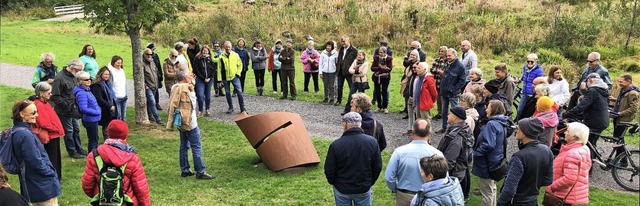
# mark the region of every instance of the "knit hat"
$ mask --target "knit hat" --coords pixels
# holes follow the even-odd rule
[[[464,120],[466,120],[466,113],[464,109],[461,107],[457,106],[452,108],[451,107],[450,112],[451,112],[456,116],[461,119]]]
[[[150,49],[154,49],[155,47],[154,43],[151,42],[147,44],[146,47],[146,48]]]
[[[538,112],[544,112],[548,111],[553,107],[554,103],[554,102],[550,97],[546,96],[542,96],[537,100],[536,107]]]
[[[125,140],[127,137],[129,133],[128,125],[123,121],[121,120],[112,120],[110,124],[109,124],[107,128],[107,132],[108,138],[115,139],[120,139]]]
[[[527,138],[534,139],[538,139],[538,135],[543,132],[544,128],[543,123],[537,118],[525,118],[518,121],[518,126],[520,130]]]
[[[500,83],[496,80],[492,80],[484,84],[485,89],[490,92],[490,93],[495,94],[498,92],[500,85]]]
[[[348,112],[350,113],[346,113],[342,118],[342,122],[351,123],[358,123],[362,121],[362,118],[360,114],[356,112]]]

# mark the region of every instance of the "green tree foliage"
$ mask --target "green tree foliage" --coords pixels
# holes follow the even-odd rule
[[[134,76],[135,99],[136,123],[145,124],[149,123],[146,110],[146,104],[144,80],[144,75],[142,65],[141,42],[140,30],[144,28],[148,29],[163,21],[174,18],[178,6],[183,0],[84,0],[84,11],[86,16],[89,17],[90,26],[106,33],[111,33],[124,32],[129,36],[131,41]]]
[[[640,30],[637,25],[638,24],[637,20],[638,16],[638,6],[639,0],[620,0],[619,4],[617,5],[616,12],[619,16],[616,20],[618,21],[614,24],[614,29],[622,33],[626,34],[625,50],[628,47],[631,38],[635,38],[640,37]]]

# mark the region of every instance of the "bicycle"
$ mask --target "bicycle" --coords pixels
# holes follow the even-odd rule
[[[592,161],[600,166],[601,169],[607,171],[611,171],[614,181],[623,188],[630,191],[636,192],[640,191],[640,150],[628,150],[623,140],[627,131],[631,134],[634,134],[640,132],[640,128],[636,122],[621,122],[617,125],[627,127],[620,137],[607,136],[595,133],[591,133],[589,134],[594,135],[604,140],[604,142],[609,142],[614,144],[613,149],[605,161],[603,155],[589,142],[587,142],[587,146],[593,151],[596,157],[592,157]],[[624,152],[614,157],[615,152],[620,147],[624,148]],[[628,163],[620,162],[626,159]]]

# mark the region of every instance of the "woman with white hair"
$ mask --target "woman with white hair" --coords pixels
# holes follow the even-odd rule
[[[534,88],[535,86],[533,82],[538,77],[543,76],[544,71],[542,66],[538,64],[538,56],[534,53],[530,53],[527,57],[526,63],[523,67],[522,75],[520,79],[523,83],[520,102],[517,108],[516,120],[524,118],[525,117],[521,117],[521,113],[526,105],[528,99],[533,97],[535,94]]]
[[[581,205],[589,203],[589,170],[592,164],[590,152],[586,144],[588,140],[589,132],[589,128],[584,124],[576,122],[572,122],[567,124],[567,129],[565,133],[565,139],[567,143],[561,147],[560,152],[553,162],[554,180],[552,184],[546,187],[546,193],[564,200],[565,205]]]
[[[464,93],[471,92],[471,90],[474,85],[478,85],[481,87],[483,87],[485,83],[485,80],[481,77],[483,77],[483,71],[478,68],[473,68],[469,70],[469,80],[470,80],[465,87],[463,94]]]
[[[55,77],[58,72],[58,70],[57,66],[53,64],[54,59],[55,61],[55,55],[52,53],[48,52],[41,55],[41,62],[36,68],[33,75],[32,81],[32,85],[35,89],[36,84],[40,82],[46,82],[50,84],[52,84]]]
[[[187,56],[185,45],[183,42],[177,42],[174,47],[175,50],[178,51],[177,62],[179,62],[184,71],[187,71],[186,75],[187,74],[188,75],[193,71],[190,59]],[[188,67],[188,71],[187,69]]]
[[[88,139],[88,147],[87,151],[91,151],[98,147],[98,123],[101,118],[101,109],[95,97],[92,93],[90,87],[92,82],[89,73],[82,71],[80,71],[75,74],[78,84],[73,91],[78,105],[79,111],[82,117],[82,123],[86,130],[87,135]]]
[[[314,80],[313,81],[314,91],[316,94],[319,90],[318,79],[319,69],[320,55],[314,47],[315,43],[312,41],[307,41],[307,48],[301,53],[300,60],[303,65],[304,81],[304,92],[309,92],[309,87],[310,79]]]
[[[34,102],[38,112],[38,116],[36,118],[36,123],[32,125],[32,129],[43,145],[46,152],[55,170],[59,180],[61,180],[61,161],[60,140],[65,134],[65,132],[61,122],[57,114],[54,110],[50,102],[52,86],[46,82],[40,82],[35,87],[35,95],[29,98],[30,100]]]

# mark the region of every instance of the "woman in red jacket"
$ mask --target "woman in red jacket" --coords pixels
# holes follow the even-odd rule
[[[62,124],[58,116],[49,102],[51,95],[51,90],[52,88],[50,84],[46,82],[39,82],[35,88],[35,95],[30,98],[35,104],[39,115],[36,118],[36,124],[32,125],[34,133],[37,135],[44,147],[44,148],[48,155],[49,159],[55,170],[59,180],[62,180],[61,169],[60,137],[65,135]]]
[[[568,143],[562,146],[558,155],[553,162],[554,180],[552,184],[546,187],[546,192],[554,195],[559,198],[564,199],[566,204],[576,205],[589,204],[589,170],[592,164],[590,155],[590,151],[585,144],[588,140],[589,132],[589,128],[582,123],[574,122],[567,125],[567,130],[565,134],[565,139]]]
[[[124,173],[123,184],[124,193],[132,199],[134,204],[142,206],[150,205],[149,190],[147,180],[143,166],[139,157],[131,146],[126,143],[126,139],[128,135],[128,127],[126,123],[121,120],[112,120],[107,129],[107,133],[108,139],[96,149],[104,162],[112,164],[113,166],[120,167],[127,163]],[[87,157],[87,163],[82,178],[82,187],[85,194],[92,198],[98,194],[99,184],[99,171],[94,157],[94,153],[90,152]]]

